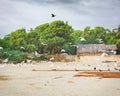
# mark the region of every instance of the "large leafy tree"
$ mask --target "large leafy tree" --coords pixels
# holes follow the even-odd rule
[[[60,53],[60,51],[66,44],[70,44],[67,42],[71,42],[71,37],[70,35],[73,31],[72,27],[70,25],[69,26],[67,22],[59,21],[55,21],[49,24],[44,24],[40,26],[37,26],[35,29],[39,31],[40,35],[40,41],[44,49],[43,51],[51,54]],[[45,28],[42,28],[43,27]]]

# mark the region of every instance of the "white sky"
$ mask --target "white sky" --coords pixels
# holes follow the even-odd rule
[[[45,23],[49,23],[53,21],[58,20],[68,21],[69,25],[71,25],[75,30],[84,28],[87,26],[91,26],[92,28],[96,26],[102,26],[106,28],[112,29],[117,27],[120,23],[120,0],[0,0],[0,38],[4,37],[5,35],[10,33],[15,30],[20,28],[24,28],[28,30],[31,28],[35,28],[37,26]],[[51,12],[52,13],[56,14],[56,17],[52,18],[51,16]]]

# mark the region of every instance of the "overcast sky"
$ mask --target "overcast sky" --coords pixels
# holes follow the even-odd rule
[[[28,30],[31,28],[35,28],[37,26],[45,23],[49,23],[53,21],[58,20],[68,21],[69,25],[70,25],[75,29],[82,29],[86,27],[87,26],[91,26],[91,28],[94,28],[96,26],[102,26],[106,28],[112,29],[116,27],[120,24],[120,0],[0,0],[0,38],[4,37],[5,35],[10,33],[15,30],[20,28],[24,28]],[[51,16],[51,12],[52,13],[56,14],[56,17],[52,18]]]

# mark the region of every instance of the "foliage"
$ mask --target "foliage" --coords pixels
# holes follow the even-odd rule
[[[100,26],[95,26],[93,29],[89,26],[87,26],[83,29],[85,30],[75,30],[66,22],[59,20],[48,23],[42,24],[38,26],[37,26],[33,29],[32,29],[28,32],[27,33],[25,28],[21,28],[15,31],[10,34],[6,35],[3,39],[0,39],[0,47],[3,47],[4,49],[15,50],[21,50],[25,52],[29,52],[30,53],[36,51],[39,53],[44,54],[42,53],[56,54],[61,52],[61,49],[65,49],[66,51],[66,52],[74,54],[75,46],[73,45],[80,44],[96,44],[100,43],[111,44],[116,44],[118,48],[118,53],[120,53],[120,25],[112,30],[106,29],[104,27]],[[7,57],[8,55],[6,52],[3,57]],[[20,48],[22,47],[23,49]]]
[[[15,63],[19,63],[23,61],[26,61],[27,57],[28,56],[24,53],[20,51],[16,50],[9,50],[5,49],[1,51],[1,53],[0,58],[4,59],[8,58],[9,61]]]
[[[81,36],[83,32],[82,30],[74,30],[72,34],[71,32],[72,42],[70,43],[75,44],[77,44],[81,42],[80,38],[81,40]]]
[[[51,23],[49,24],[50,25],[46,24],[39,26],[38,25],[35,29],[39,31],[40,35],[40,41],[42,45],[41,44],[41,48],[42,52],[53,54],[58,53],[60,53],[61,50],[64,46],[64,44],[70,42],[71,40],[70,34],[74,31],[73,30],[71,26],[69,26],[67,22],[65,23],[62,21],[55,21]],[[44,26],[44,28],[41,28],[41,26]]]
[[[36,30],[31,30],[27,35],[27,40],[26,51],[29,52],[33,52],[37,50],[40,50],[41,47],[40,44],[41,46],[40,42],[39,37],[40,39],[39,32],[35,31]]]
[[[37,50],[37,46],[36,46],[33,44],[29,44],[25,46],[27,47],[26,48],[27,52],[31,53],[32,52],[36,51]]]
[[[10,49],[11,45],[11,43],[9,39],[9,35],[7,35],[7,37],[6,35],[4,39],[0,39],[0,46],[7,49]]]
[[[12,54],[9,58],[9,61],[12,61],[14,63],[21,63],[22,61],[26,61],[27,57],[27,55],[23,53],[17,55],[16,54]]]
[[[43,55],[39,57],[39,59],[45,61],[50,59],[45,56]]]
[[[23,28],[21,29],[19,29],[14,32],[13,32],[10,34],[10,38],[9,38],[12,45],[11,44],[11,49],[16,50],[20,50],[21,45],[22,46],[25,47],[27,43],[26,42],[26,34],[27,34],[25,29]]]

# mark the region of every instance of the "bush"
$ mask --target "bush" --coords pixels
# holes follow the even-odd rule
[[[9,54],[7,50],[0,50],[0,58],[5,59],[9,57]]]
[[[21,63],[22,61],[26,61],[27,59],[27,55],[23,53],[15,55],[13,54],[9,57],[9,61],[13,62],[14,63]]]
[[[50,59],[48,58],[44,55],[43,55],[39,57],[34,57],[33,60],[38,61],[46,61]]]
[[[47,61],[45,60],[49,60],[46,56],[42,55],[44,56],[40,56],[40,60]]]
[[[2,51],[1,52],[0,58],[4,59],[8,58],[9,61],[15,63],[19,63],[23,61],[26,61],[27,57],[28,56],[24,53],[18,50],[5,50],[5,49]]]

